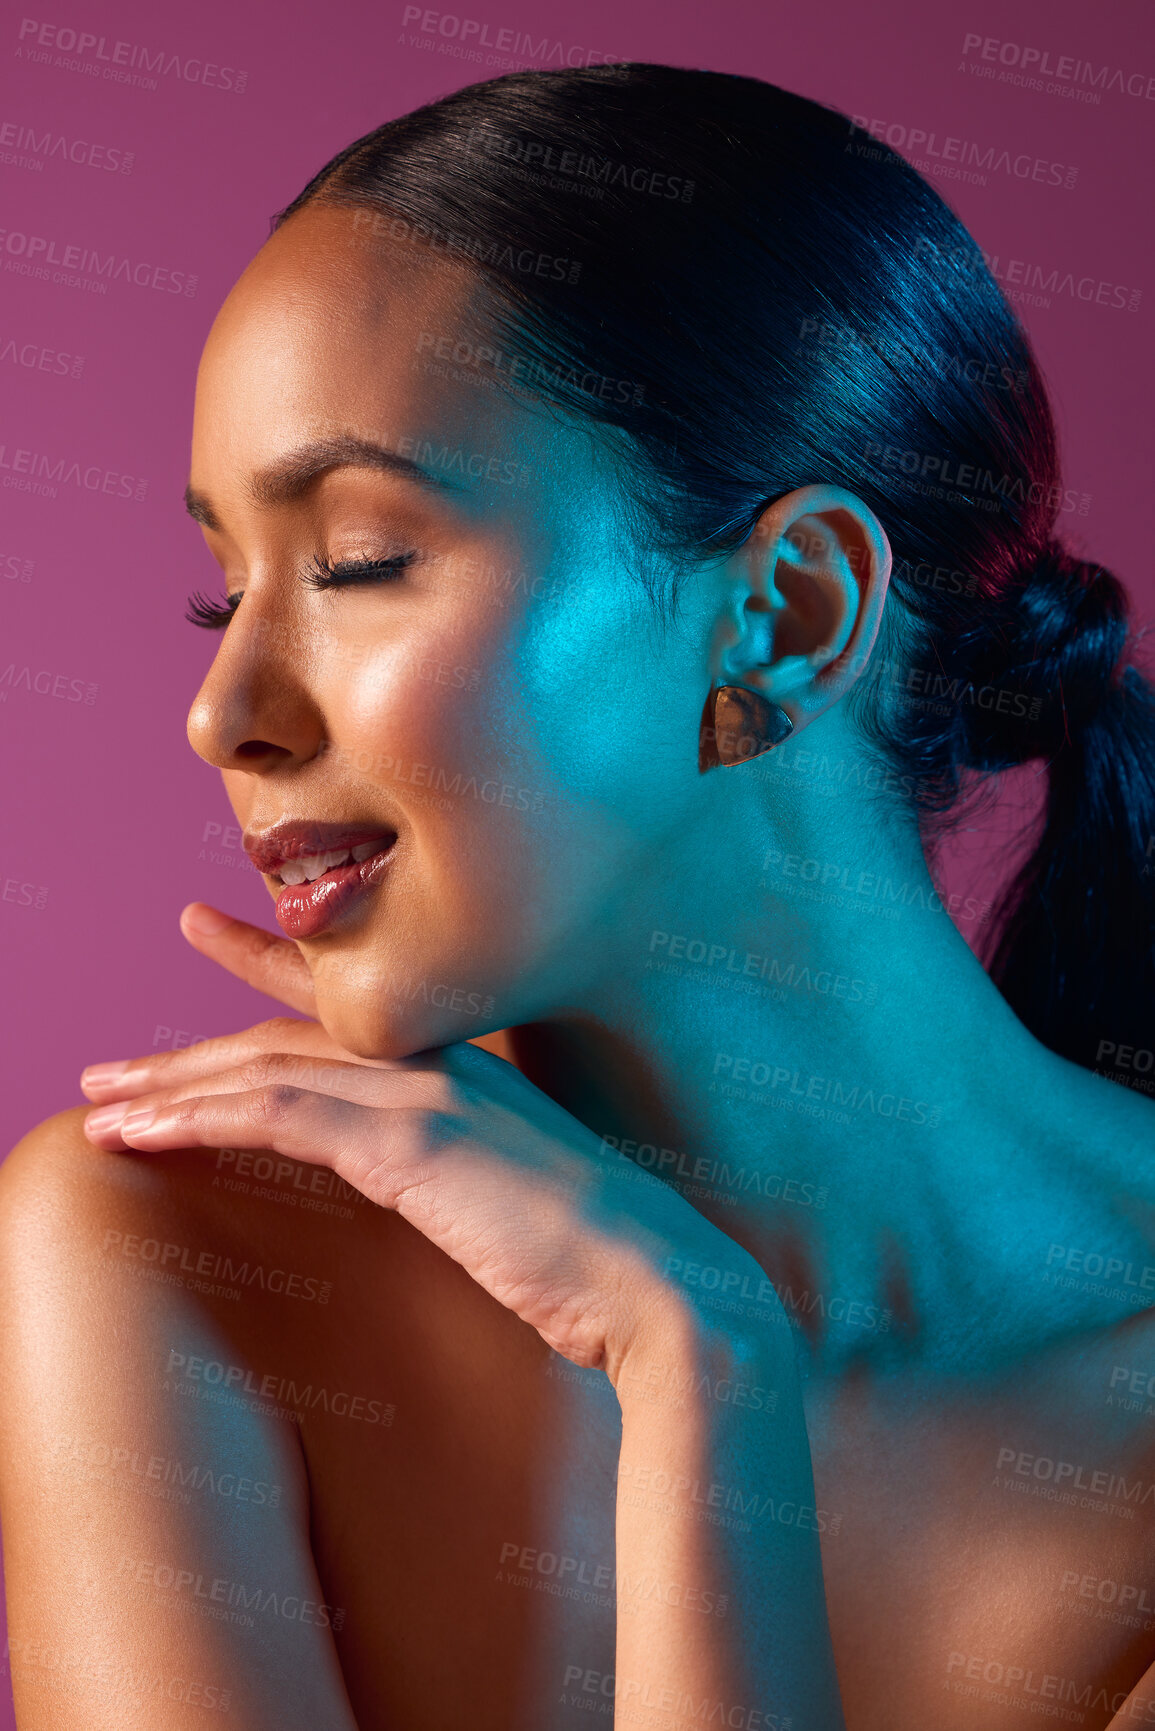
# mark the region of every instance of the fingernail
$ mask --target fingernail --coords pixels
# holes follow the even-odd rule
[[[82,1089],[101,1088],[113,1085],[124,1075],[129,1067],[128,1062],[113,1062],[89,1066],[83,1072],[80,1080]]]
[[[119,1126],[122,1137],[127,1137],[138,1134],[148,1128],[153,1122],[157,1115],[156,1108],[143,1108],[128,1115]]]
[[[85,1118],[85,1129],[91,1133],[102,1133],[118,1127],[128,1110],[127,1103],[105,1106],[87,1114]]]
[[[194,903],[185,908],[181,916],[181,926],[202,936],[211,937],[221,934],[233,921],[231,918],[206,904]]]

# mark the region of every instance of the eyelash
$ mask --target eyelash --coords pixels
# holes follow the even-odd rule
[[[343,560],[333,564],[317,554],[301,579],[308,587],[320,590],[387,581],[413,563],[417,556],[415,551],[387,558],[371,560]],[[243,591],[227,596],[225,606],[220,606],[198,592],[189,597],[185,617],[188,622],[205,629],[220,630],[228,626],[243,597]]]

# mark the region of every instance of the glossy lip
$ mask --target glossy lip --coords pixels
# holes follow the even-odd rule
[[[375,888],[387,874],[393,860],[396,837],[391,838],[379,849],[360,863],[354,862],[332,868],[310,883],[282,886],[277,894],[275,916],[285,934],[296,941],[315,937],[333,926],[360,895]]]
[[[262,875],[276,877],[285,861],[339,850],[349,850],[364,843],[381,840],[384,848],[390,847],[397,838],[397,831],[391,826],[382,824],[354,825],[284,820],[265,831],[246,831],[242,839],[243,849],[250,861]]]

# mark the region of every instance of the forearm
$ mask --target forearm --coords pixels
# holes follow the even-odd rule
[[[827,1617],[811,1464],[790,1329],[784,1318],[737,1330],[713,1326],[674,1302],[664,1308],[644,1349],[631,1355],[616,1383],[623,1421],[616,1513],[617,1633],[615,1726],[671,1731],[685,1723],[716,1722],[762,1731],[844,1731]]]

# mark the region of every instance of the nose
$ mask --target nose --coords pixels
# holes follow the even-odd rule
[[[226,629],[224,639],[188,715],[188,740],[201,758],[217,767],[259,774],[309,761],[325,748],[324,719],[306,684],[302,634],[286,621],[256,613],[245,619],[244,602]]]

